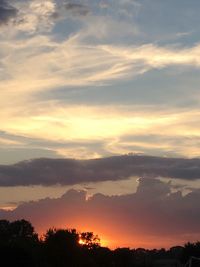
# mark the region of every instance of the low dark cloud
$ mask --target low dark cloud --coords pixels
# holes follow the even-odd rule
[[[9,21],[17,16],[18,10],[10,4],[9,5],[9,1],[5,0],[0,0],[0,25],[4,25],[9,23]]]
[[[32,221],[36,227],[38,231],[44,231],[49,227],[53,226],[60,227],[75,227],[79,229],[93,230],[104,236],[108,236],[119,244],[127,244],[131,246],[142,241],[144,246],[150,246],[153,242],[155,246],[164,246],[180,244],[190,240],[197,240],[200,236],[199,223],[200,225],[200,208],[199,204],[200,198],[200,191],[196,190],[184,196],[182,195],[181,191],[172,192],[171,184],[163,182],[158,179],[148,179],[140,179],[137,191],[133,194],[117,196],[107,196],[100,194],[96,194],[87,200],[86,192],[71,190],[58,199],[44,199],[36,202],[32,202],[21,204],[18,208],[11,212],[0,211],[0,218],[16,219],[17,218],[25,218]]]
[[[95,182],[111,180],[121,180],[126,179],[132,176],[159,177],[178,178],[188,180],[195,180],[200,178],[200,159],[169,158],[148,156],[128,155],[118,156],[113,157],[90,160],[60,159],[49,159],[43,158],[32,160],[23,161],[13,165],[0,165],[0,186],[8,186],[53,185],[58,184],[65,185],[70,185],[87,182]]]

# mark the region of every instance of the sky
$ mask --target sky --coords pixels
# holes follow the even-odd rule
[[[41,231],[37,214],[28,215],[29,205],[43,206],[42,198],[51,211],[54,201],[59,201],[62,213],[66,205],[66,213],[69,209],[67,202],[73,203],[74,209],[81,210],[79,203],[73,200],[83,197],[87,212],[92,212],[95,206],[104,220],[104,223],[109,225],[108,229],[113,228],[110,221],[105,223],[107,212],[103,204],[114,207],[113,216],[133,215],[127,218],[126,240],[112,240],[116,232],[108,233],[109,231],[98,226],[87,224],[115,245],[143,245],[147,247],[157,246],[168,246],[173,243],[193,240],[194,236],[200,236],[195,224],[200,220],[197,215],[200,183],[200,0],[0,0],[0,216],[29,216]],[[185,219],[190,211],[190,228],[177,226]],[[156,210],[146,214],[148,200],[151,199]],[[166,189],[159,193],[162,201],[158,200],[153,191],[158,190],[157,187]],[[153,224],[162,225],[157,234],[152,231]],[[128,238],[128,228],[131,234],[137,236],[137,243]],[[78,218],[78,213],[71,214],[71,223]],[[174,218],[174,224],[168,227],[166,222]],[[149,221],[149,228],[141,223],[141,220]],[[4,210],[18,208],[8,214]],[[160,241],[163,234],[166,234],[166,241]],[[174,206],[171,211],[168,209],[169,202]],[[88,226],[76,222],[79,228]],[[176,238],[172,238],[176,229],[178,232]],[[136,216],[136,226],[131,226]],[[149,192],[140,188],[149,188]],[[163,163],[163,159],[171,159]],[[114,229],[123,225],[115,225]],[[172,229],[167,233],[166,228]]]

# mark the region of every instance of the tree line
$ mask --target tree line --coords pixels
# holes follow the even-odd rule
[[[133,249],[127,248],[119,248],[112,250],[106,247],[102,247],[100,243],[100,238],[92,232],[79,232],[75,229],[61,229],[51,228],[47,230],[43,237],[39,237],[31,223],[25,220],[18,220],[11,222],[7,220],[0,220],[0,266],[5,267],[78,267],[154,267],[156,261],[164,259],[173,259],[185,264],[189,259],[192,256],[200,258],[200,242],[192,243],[186,243],[183,247],[179,246],[173,247],[168,250],[164,249],[154,249],[150,250],[142,248]]]

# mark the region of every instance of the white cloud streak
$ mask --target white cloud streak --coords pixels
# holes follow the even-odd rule
[[[82,27],[61,40],[56,39],[53,32],[44,35],[43,30],[52,30],[52,16],[56,11],[55,1],[42,1],[35,0],[26,2],[22,1],[17,7],[20,11],[22,21],[6,35],[4,30],[1,34],[0,43],[1,58],[0,65],[0,86],[1,96],[0,101],[1,111],[0,115],[1,121],[1,129],[12,134],[17,134],[31,138],[43,137],[49,140],[73,141],[106,140],[105,148],[114,154],[117,146],[119,152],[126,152],[128,145],[126,141],[122,146],[118,145],[120,138],[128,133],[133,135],[145,133],[156,134],[161,132],[166,135],[184,137],[184,135],[199,136],[199,127],[190,121],[193,116],[199,116],[197,111],[175,111],[167,112],[163,115],[159,110],[155,111],[150,116],[147,111],[141,113],[141,107],[134,109],[130,107],[118,107],[104,106],[103,108],[61,104],[55,101],[41,101],[39,94],[51,90],[57,90],[61,88],[92,86],[101,86],[108,83],[113,85],[117,81],[126,81],[153,69],[160,69],[171,66],[200,68],[200,44],[185,48],[170,46],[163,47],[154,44],[138,45],[130,45],[105,42],[102,44],[101,40],[105,40],[111,32],[117,32],[115,23],[108,17],[104,16],[105,22],[100,25],[100,16],[90,15],[82,25]],[[77,148],[60,149],[56,150],[59,155],[73,155]],[[139,147],[148,145],[134,142],[132,144],[137,152],[141,152]],[[165,142],[161,148],[171,151],[172,145]],[[86,147],[80,147],[81,154],[87,157],[87,151]],[[130,24],[129,27],[122,26],[126,35],[130,33]],[[192,143],[192,155],[196,155],[197,151]],[[19,32],[23,31],[30,34],[25,36],[20,36]],[[95,151],[90,152],[90,156],[101,155]],[[137,34],[137,30],[133,27],[132,34]],[[149,111],[149,106],[143,108]]]

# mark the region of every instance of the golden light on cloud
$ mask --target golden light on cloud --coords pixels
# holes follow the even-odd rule
[[[5,54],[10,54],[10,57],[4,59],[2,72],[6,78],[0,86],[9,90],[16,90],[30,94],[39,91],[47,90],[58,87],[67,86],[82,86],[97,83],[101,84],[107,81],[118,79],[123,79],[132,75],[136,76],[149,70],[155,68],[163,68],[170,65],[179,65],[183,66],[190,65],[200,66],[200,62],[198,56],[200,49],[199,45],[186,49],[176,49],[171,46],[164,48],[150,44],[138,46],[89,45],[85,42],[86,36],[81,32],[72,36],[61,42],[57,42],[49,37],[44,35],[33,36],[26,40],[18,40],[11,43],[10,40],[0,42],[0,46]]]
[[[0,83],[1,95],[0,104],[2,108],[0,116],[1,122],[1,130],[13,135],[18,135],[27,138],[35,138],[50,142],[82,143],[78,147],[54,147],[53,151],[58,155],[66,157],[93,158],[112,153],[126,153],[130,152],[141,153],[150,151],[154,147],[168,153],[173,150],[173,145],[169,141],[149,143],[142,141],[134,141],[130,142],[122,141],[123,136],[130,135],[134,136],[147,134],[183,139],[188,136],[199,137],[200,130],[198,124],[192,121],[193,116],[197,118],[200,112],[193,110],[174,110],[151,105],[140,105],[136,106],[119,104],[105,105],[93,105],[93,103],[79,105],[66,103],[59,100],[49,100],[48,95],[53,89],[56,97],[56,92],[63,88],[67,91],[82,87],[88,86],[97,88],[106,85],[113,85],[114,81],[131,79],[153,69],[161,69],[171,66],[191,66],[200,67],[200,62],[198,56],[200,49],[200,44],[187,48],[168,46],[164,47],[150,43],[143,45],[133,45],[89,44],[87,38],[94,34],[91,28],[86,26],[61,41],[44,34],[32,35],[24,40],[18,39],[13,42],[13,34],[7,36],[4,41],[0,41],[0,46],[4,60],[0,75],[5,78]],[[28,24],[22,26],[33,31],[37,29],[41,12],[49,23],[48,16],[54,12],[55,6],[51,1],[46,1],[44,6],[37,1],[33,3],[36,7],[33,21],[28,17]],[[189,152],[193,155],[198,155],[198,149],[195,145],[184,140],[185,148],[177,144],[175,149],[178,154],[185,155]],[[102,151],[95,149],[91,150],[87,148],[89,142],[99,142],[102,141]],[[13,140],[0,139],[0,142],[11,146],[17,145]],[[42,99],[39,93],[47,93],[47,99]],[[18,145],[24,148],[27,142]],[[24,9],[31,8],[25,4]],[[44,149],[51,150],[47,145]],[[127,148],[132,146],[132,152]],[[12,97],[15,92],[15,98]]]
[[[130,131],[130,132],[138,133],[144,130],[149,130],[153,128],[165,126],[170,124],[175,121],[174,114],[160,114],[156,112],[153,114],[148,114],[138,111],[132,110],[126,111],[127,108],[113,107],[113,108],[105,106],[103,108],[82,106],[65,106],[62,108],[52,105],[48,106],[37,107],[40,114],[37,115],[37,109],[35,116],[33,111],[27,115],[17,115],[14,120],[4,121],[2,127],[7,128],[8,132],[14,132],[34,137],[44,136],[49,139],[55,140],[60,139],[70,140],[75,139],[79,140],[84,139],[92,139],[106,137],[106,138],[123,135]]]
[[[107,246],[114,249],[120,246],[155,248],[174,246],[175,239],[180,244],[199,235],[199,195],[200,119],[200,64],[199,15],[200,5],[193,0],[185,2],[181,5],[167,3],[173,1],[105,0],[80,0],[76,1],[64,0],[0,0],[0,172],[0,217],[11,219],[27,217],[39,233],[43,233],[50,227],[77,229],[77,234],[89,231],[100,237],[102,246]],[[79,248],[87,244],[86,239],[79,237]],[[137,176],[143,177],[136,181]],[[176,181],[182,179],[181,184]]]
[[[122,154],[131,152],[142,153],[151,149],[159,149],[166,152],[174,150],[175,145],[176,151],[182,155],[187,155],[190,150],[192,155],[198,155],[198,148],[196,148],[195,142],[189,141],[188,136],[195,138],[200,136],[200,129],[194,118],[200,115],[198,110],[186,111],[176,110],[169,112],[168,111],[152,110],[150,114],[147,108],[142,111],[138,108],[113,106],[94,107],[96,106],[59,105],[55,102],[49,103],[31,104],[26,108],[26,113],[22,114],[21,110],[12,112],[12,108],[8,107],[3,113],[1,119],[1,130],[16,135],[23,136],[27,138],[37,138],[49,142],[70,142],[79,143],[78,152],[76,147],[53,147],[58,155],[66,157],[93,158],[102,156],[101,151],[93,150],[87,148],[87,143],[100,141],[104,143],[104,150],[113,153]],[[141,140],[134,140],[134,136],[144,136],[147,132],[149,136],[154,135],[158,135],[156,145],[154,141],[148,142]],[[23,146],[23,142],[9,140],[0,138],[0,141],[12,145],[19,145]],[[177,137],[185,143],[185,147],[179,146],[170,140]],[[122,140],[125,135],[132,136],[132,141]],[[168,140],[162,139],[166,136]],[[50,149],[47,145],[46,149]]]
[[[22,145],[23,143],[18,141],[12,140],[5,138],[0,138],[0,144],[3,145],[14,145],[12,146]]]

